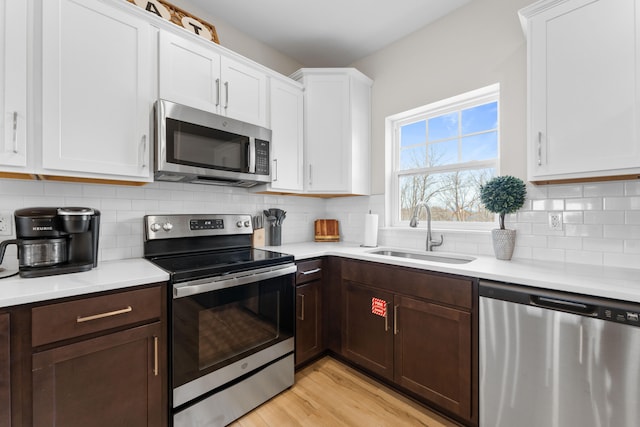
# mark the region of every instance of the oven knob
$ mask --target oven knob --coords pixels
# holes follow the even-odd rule
[[[242,221],[238,221],[236,224],[237,227],[240,228],[243,226],[243,222]]]
[[[171,231],[173,227],[172,223],[168,222],[164,224],[163,224],[162,228],[167,232]]]
[[[154,223],[150,225],[150,227],[151,231],[156,232],[160,230],[161,229],[161,225],[157,223]]]
[[[250,225],[250,221],[245,221],[244,223],[244,227],[249,227]]]

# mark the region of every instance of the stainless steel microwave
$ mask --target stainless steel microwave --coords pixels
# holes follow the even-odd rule
[[[258,184],[271,182],[270,171],[270,149],[271,131],[265,128],[183,105],[160,99],[155,103],[155,180],[163,181],[196,183],[248,187]]]

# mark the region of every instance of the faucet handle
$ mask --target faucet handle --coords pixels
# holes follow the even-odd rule
[[[440,241],[439,242],[432,240],[429,242],[430,248],[440,246],[443,244],[444,237],[441,233],[440,237]]]

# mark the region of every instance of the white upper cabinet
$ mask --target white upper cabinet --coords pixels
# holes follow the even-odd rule
[[[304,87],[304,138],[305,192],[320,194],[359,194],[366,195],[370,193],[370,146],[371,124],[370,117],[372,80],[353,68],[303,68],[291,77],[301,82]]]
[[[159,97],[176,103],[207,111],[218,113],[221,99],[220,72],[220,55],[211,49],[200,44],[166,31],[160,31],[159,38]]]
[[[159,65],[160,98],[218,114],[224,115],[261,126],[267,126],[267,75],[262,71],[227,55],[219,53],[213,44],[207,45],[199,40],[193,40],[162,30],[160,34]]]
[[[535,182],[605,177],[625,177],[640,172],[640,34],[640,3],[635,0],[554,0],[538,2],[520,11],[521,20],[527,36],[528,56],[528,179]]]
[[[43,0],[42,63],[42,162],[43,174],[141,181],[152,181],[150,120],[155,94],[155,64],[153,32],[149,23],[117,7],[95,0]]]
[[[270,128],[272,132],[271,148],[272,166],[271,171],[272,183],[267,186],[268,190],[288,192],[301,192],[303,188],[303,92],[302,87],[294,82],[288,82],[282,79],[270,78]]]
[[[27,44],[27,2],[23,0],[0,0],[0,112],[2,119],[0,123],[0,171],[9,172],[28,172],[27,141]]]

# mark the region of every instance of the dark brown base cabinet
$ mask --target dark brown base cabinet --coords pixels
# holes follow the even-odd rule
[[[0,313],[0,427],[9,427],[11,424],[11,382],[10,339],[10,313]]]
[[[322,309],[323,275],[323,263],[321,259],[299,262],[296,278],[296,304],[295,365],[299,366],[313,359],[325,351]]]
[[[96,427],[129,426],[161,426],[164,410],[161,405],[162,383],[158,368],[157,341],[161,334],[160,321],[150,324],[44,351],[33,355],[33,421],[35,426],[92,426]]]
[[[151,286],[17,307],[11,311],[11,363],[12,379],[17,381],[11,383],[12,427],[45,426],[138,426],[161,427],[167,425],[168,415],[167,403],[166,288],[163,284]],[[0,314],[0,339],[2,339],[3,318]],[[4,385],[0,380],[0,400]],[[3,423],[3,414],[0,418],[0,426],[9,425]],[[0,353],[0,370],[3,357]]]
[[[380,377],[406,390],[471,425],[477,425],[477,341],[473,337],[476,308],[474,297],[475,280],[463,277],[345,259],[341,266],[343,301],[342,326],[342,356]]]

